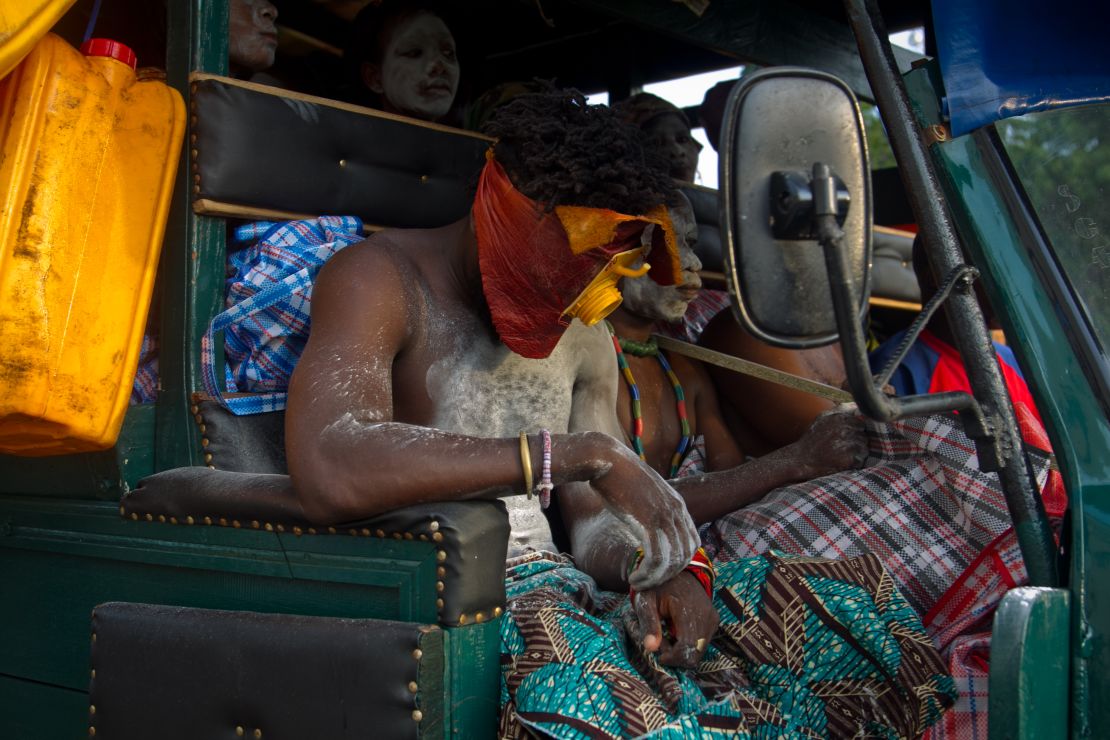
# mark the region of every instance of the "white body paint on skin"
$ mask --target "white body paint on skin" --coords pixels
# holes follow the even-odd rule
[[[268,0],[231,0],[229,10],[229,60],[233,66],[254,72],[262,71],[273,65],[277,44],[277,35],[275,21],[278,13],[274,5]]]
[[[702,282],[698,274],[703,265],[692,249],[697,240],[697,226],[692,207],[686,197],[680,194],[681,205],[670,208],[669,212],[674,226],[683,274],[683,284],[679,286],[661,286],[648,276],[635,279],[624,279],[621,283],[621,293],[624,298],[622,306],[632,313],[670,323],[681,322],[689,304],[696,296]]]
[[[571,427],[572,399],[582,355],[596,345],[595,329],[589,329],[574,321],[549,357],[542,360],[527,359],[515,354],[490,335],[456,331],[451,346],[442,347],[441,357],[427,370],[426,389],[438,411],[432,425],[439,429],[480,437],[515,437],[522,431],[532,434],[545,427],[554,434],[566,433]],[[539,506],[538,499],[516,494],[503,499],[508,510],[511,530],[509,549],[510,557],[531,549],[556,550],[547,520]]]

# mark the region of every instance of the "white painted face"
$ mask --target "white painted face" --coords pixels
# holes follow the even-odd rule
[[[656,320],[674,323],[682,320],[688,305],[697,295],[702,283],[698,274],[703,265],[692,249],[697,239],[697,227],[692,207],[686,197],[682,196],[680,205],[670,208],[669,213],[674,226],[684,281],[681,286],[661,286],[648,276],[635,279],[623,279],[621,285],[623,300],[621,307],[634,314]]]
[[[400,20],[385,41],[380,65],[366,64],[363,71],[365,82],[370,89],[382,96],[384,110],[430,121],[439,120],[449,111],[456,93],[459,77],[459,69],[454,38],[442,19],[430,13],[422,11],[414,15]]]
[[[676,179],[687,182],[693,182],[697,171],[697,166],[701,148],[701,144],[692,137],[690,129],[677,114],[663,114],[649,121],[643,130],[649,147],[658,150],[669,164],[669,174]]]
[[[268,0],[231,0],[229,7],[229,60],[232,66],[255,72],[267,69],[273,65],[277,43],[276,19],[278,12],[275,6]]]

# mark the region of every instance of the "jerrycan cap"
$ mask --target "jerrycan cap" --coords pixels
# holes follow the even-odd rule
[[[136,69],[137,57],[131,48],[120,42],[104,38],[92,38],[81,44],[80,51],[86,56],[109,57],[128,65],[131,69]]]

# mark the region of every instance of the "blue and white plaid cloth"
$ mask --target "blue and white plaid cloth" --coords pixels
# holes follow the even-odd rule
[[[227,309],[213,319],[202,341],[203,379],[206,392],[234,413],[241,415],[284,409],[289,378],[303,350],[309,334],[312,287],[318,270],[333,254],[363,239],[361,219],[351,216],[324,216],[314,219],[279,223],[255,222],[236,228],[231,249],[227,287]],[[225,376],[222,389],[217,377],[213,348],[215,335],[222,331],[225,339]],[[255,395],[228,397],[241,392]]]

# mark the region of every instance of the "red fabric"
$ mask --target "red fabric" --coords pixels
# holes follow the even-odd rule
[[[926,329],[919,339],[940,355],[933,376],[929,394],[947,391],[960,391],[971,392],[969,380],[963,363],[957,350],[946,342],[942,341]],[[1000,368],[1014,405],[1025,404],[1040,424],[1041,419],[1027,385],[1019,373],[1005,362],[1000,361]]]
[[[545,213],[540,205],[515,189],[502,167],[490,155],[481,175],[473,208],[483,289],[493,322],[502,342],[514,352],[524,357],[537,359],[547,357],[560,339],[568,322],[561,317],[564,311],[602,269],[613,255],[638,247],[643,230],[650,223],[661,223],[658,218],[625,215],[605,209],[573,209],[583,215],[588,212],[596,222],[608,222],[611,241],[586,250],[574,253],[562,222],[556,213]],[[672,284],[676,277],[663,229],[656,229],[649,259],[653,259],[652,277],[662,284]],[[666,258],[655,260],[657,252]]]

